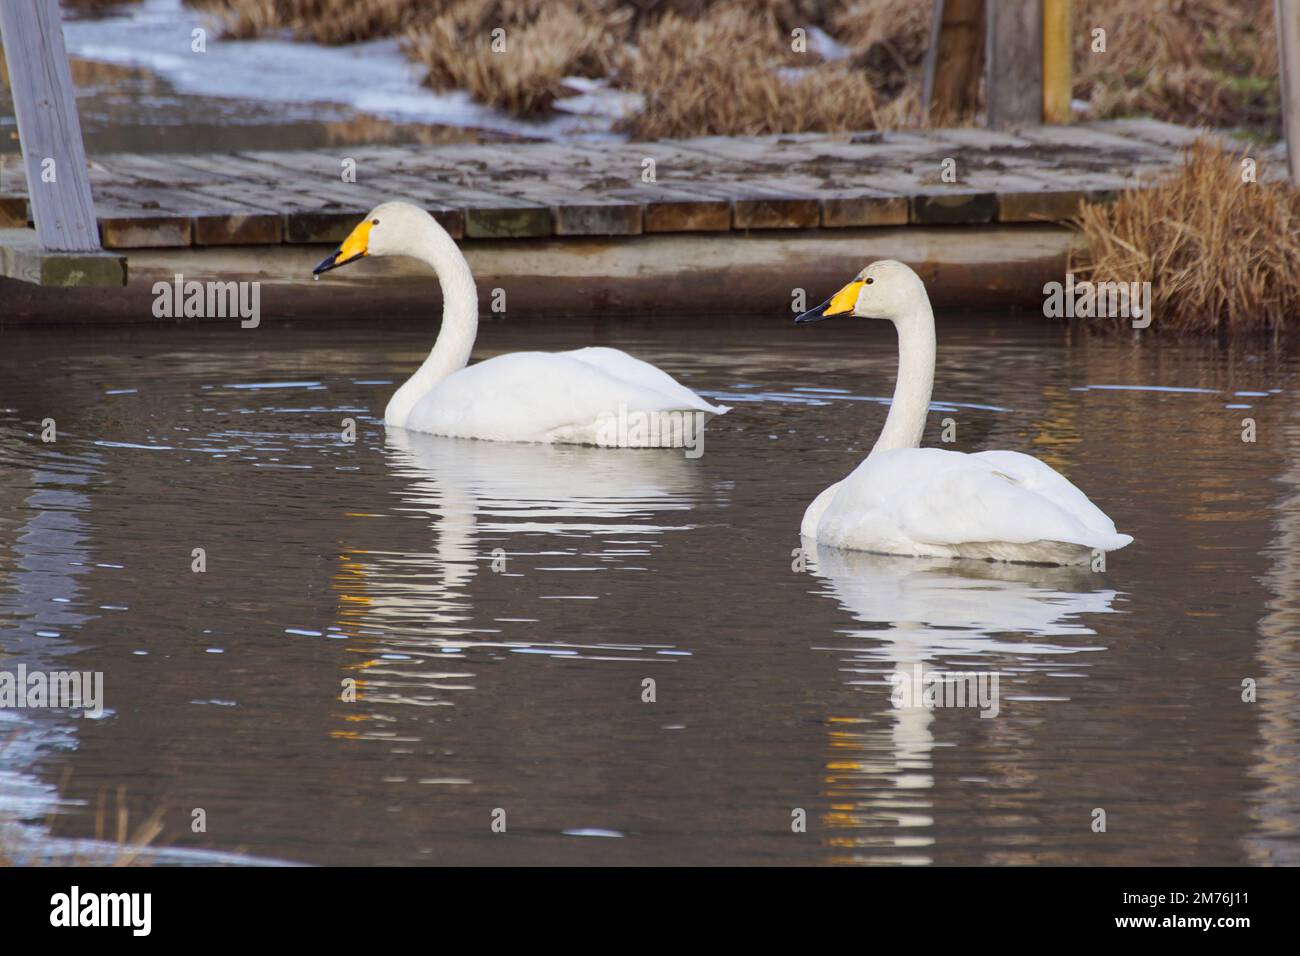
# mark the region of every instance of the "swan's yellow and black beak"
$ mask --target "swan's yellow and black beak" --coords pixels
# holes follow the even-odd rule
[[[372,220],[367,219],[358,224],[343,242],[337,251],[322,261],[313,271],[314,276],[342,266],[368,255],[369,234],[373,224]]]
[[[806,324],[845,315],[851,314],[855,306],[858,295],[864,284],[863,280],[855,279],[822,304],[798,316],[795,320],[796,324]]]

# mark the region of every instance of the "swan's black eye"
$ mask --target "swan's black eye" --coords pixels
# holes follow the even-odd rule
[[[379,221],[380,222],[378,218],[371,220],[371,226],[379,225]]]
[[[868,277],[864,280],[866,285],[867,284],[871,284],[875,281],[873,277]]]

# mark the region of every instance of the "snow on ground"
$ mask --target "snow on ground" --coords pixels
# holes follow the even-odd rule
[[[613,93],[598,97],[596,89],[584,88],[585,98],[557,115],[540,121],[523,121],[473,102],[465,92],[437,93],[421,85],[418,68],[402,55],[395,40],[379,40],[339,47],[328,47],[285,39],[219,40],[207,17],[175,0],[147,0],[108,18],[65,20],[63,27],[69,54],[75,58],[147,69],[169,81],[178,92],[262,102],[338,104],[391,120],[481,129],[532,137],[610,136]],[[193,52],[193,30],[206,29],[206,52]]]

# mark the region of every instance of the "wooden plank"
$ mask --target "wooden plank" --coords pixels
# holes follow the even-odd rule
[[[648,183],[637,181],[624,186],[615,186],[606,190],[606,195],[635,203],[642,209],[642,232],[698,232],[727,231],[731,229],[731,203],[726,199],[707,196],[676,184]]]
[[[124,256],[103,252],[59,252],[44,249],[35,230],[20,228],[16,229],[0,229],[0,276],[47,287],[121,287],[127,284],[127,262]]]
[[[474,148],[475,165],[485,164],[492,174],[491,181],[475,183],[480,189],[489,188],[492,193],[548,206],[555,236],[599,235],[639,235],[642,231],[642,210],[639,203],[608,195],[608,188],[602,188],[611,177],[619,186],[629,183],[625,176],[609,176],[602,173],[606,164],[601,153],[552,143],[520,144],[527,149],[483,144]],[[437,157],[441,164],[459,158],[452,154],[443,153]],[[462,159],[461,172],[466,172]]]
[[[793,196],[772,195],[733,200],[733,229],[810,229],[820,226],[821,207],[818,199]]]
[[[380,203],[402,198],[426,209],[455,240],[466,235],[466,211],[437,184],[383,168],[376,171],[359,164],[367,156],[387,157],[389,162],[397,162],[404,152],[396,149],[381,150],[373,147],[350,150],[348,157],[314,151],[246,151],[236,155],[260,165],[265,176],[267,169],[294,176],[292,187],[295,191],[306,190],[327,202],[320,210],[290,213],[286,225],[285,242],[333,242],[343,239],[359,219]],[[342,158],[359,159],[358,182],[344,182],[340,175]],[[494,210],[503,204],[515,209],[519,204],[504,202],[491,206]],[[484,198],[476,194],[464,197],[471,202]],[[546,235],[550,234],[550,220],[546,216]]]
[[[1041,123],[1043,118],[1043,66],[1042,53],[1043,25],[1041,0],[989,0],[986,11],[985,70],[985,89],[987,126],[997,129]]]
[[[1274,9],[1279,61],[1280,92],[1284,135],[1287,146],[1288,166],[1291,184],[1300,189],[1300,3],[1295,0],[1275,0]]]
[[[996,194],[991,188],[971,186],[967,181],[952,184],[940,183],[908,172],[874,173],[863,179],[874,188],[905,197],[908,203],[908,222],[916,224],[981,224],[993,221],[997,208]]]
[[[1036,190],[1013,190],[998,193],[995,221],[1004,223],[1025,222],[1063,222],[1071,220],[1079,215],[1083,203],[1089,199],[1087,191],[1079,189],[1062,190],[1047,188]]]
[[[1081,126],[1044,126],[1018,129],[1018,136],[1037,145],[1053,146],[1067,151],[1071,161],[1087,162],[1091,159],[1107,169],[1145,161],[1163,164],[1172,161],[1172,151],[1140,138],[1120,135],[1113,131],[1092,125],[1087,127]]]
[[[1072,192],[1079,192],[1086,203],[1112,203],[1124,189],[1139,187],[1156,179],[1153,174],[1144,180],[1137,175],[1121,175],[1113,173],[1099,173],[1091,170],[1077,169],[1057,169],[1053,170],[1033,170],[1025,172],[1025,176],[1045,183],[1049,190],[1065,198]],[[1020,207],[1022,211],[1029,212],[1027,204]]]
[[[39,238],[44,248],[54,251],[97,251],[100,247],[96,219],[70,69],[66,53],[57,0],[5,0],[0,3],[0,36],[3,40],[15,113],[25,164],[29,196]]]
[[[732,204],[732,228],[736,230],[799,229],[816,228],[820,223],[821,212],[819,199],[815,195],[795,189],[787,183],[769,180],[754,179],[744,182],[710,182],[699,185],[699,191],[714,198],[727,198]]]
[[[934,124],[959,121],[974,114],[976,109],[983,52],[985,0],[934,0],[930,39],[924,64],[922,112]]]
[[[643,230],[647,233],[728,231],[732,228],[732,209],[728,202],[712,199],[674,198],[672,192],[647,201],[643,205]]]
[[[928,225],[943,224],[980,224],[992,222],[996,216],[998,206],[996,193],[972,188],[963,188],[942,192],[922,193],[911,197],[909,222]]]
[[[1175,151],[1179,148],[1188,145],[1202,135],[1205,131],[1149,118],[1135,118],[1097,121],[1092,121],[1075,125],[1097,131],[1107,135],[1116,135],[1128,140],[1136,139],[1154,145],[1169,148],[1167,154],[1171,162],[1176,159]]]
[[[1073,47],[1072,42],[1072,0],[1042,0],[1042,108],[1043,122],[1051,124],[1065,124],[1071,121]]]
[[[193,224],[189,218],[141,213],[125,208],[112,207],[108,210],[100,209],[99,227],[104,249],[169,248],[192,246]]]
[[[217,180],[244,182],[241,196],[266,196],[268,202],[277,201],[282,214],[283,229],[282,242],[297,244],[341,242],[374,206],[391,198],[389,194],[339,181],[339,190],[298,177],[287,183],[280,167],[272,165],[269,169],[279,171],[282,175],[269,174],[266,162],[235,154],[205,155],[185,154],[167,158],[180,167],[193,170],[196,175],[208,177],[205,185],[195,187],[193,191],[209,193],[222,189]],[[463,218],[457,210],[439,207],[429,210],[455,239],[463,236]],[[257,186],[248,185],[250,181],[259,181]]]
[[[100,163],[107,171],[131,174],[135,182],[101,186],[101,194],[130,197],[137,189],[145,188],[160,208],[192,219],[191,242],[195,245],[258,245],[277,244],[283,241],[284,228],[282,208],[290,198],[269,189],[259,189],[258,185],[221,177],[213,171],[198,170],[178,164],[170,155],[105,157]],[[158,190],[163,190],[164,198],[159,201]]]
[[[874,189],[848,189],[833,195],[820,197],[822,228],[840,228],[897,225],[907,225],[910,215],[910,205],[908,197]]]

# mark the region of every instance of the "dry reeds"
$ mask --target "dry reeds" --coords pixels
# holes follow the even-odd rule
[[[1234,333],[1282,329],[1300,318],[1300,192],[1285,182],[1243,181],[1242,155],[1227,151],[1215,140],[1201,138],[1184,151],[1182,167],[1153,186],[1125,191],[1113,205],[1085,205],[1076,224],[1087,241],[1090,262],[1074,270],[1095,281],[1152,282],[1153,332]]]
[[[217,17],[227,35],[245,37],[286,30],[296,37],[332,44],[401,35],[408,55],[426,67],[428,84],[438,89],[465,89],[477,100],[522,114],[547,110],[561,94],[564,75],[600,76],[644,96],[645,109],[624,124],[633,134],[648,136],[867,129],[915,121],[932,4],[925,0],[658,0],[277,0],[187,0]],[[1276,52],[1271,0],[1075,0],[1075,97],[1087,102],[1090,118],[1130,115],[1273,132],[1279,124]],[[791,56],[791,29],[824,30],[850,54],[835,63],[820,63],[815,53]],[[507,52],[493,50],[491,31],[505,29]],[[1094,29],[1106,30],[1106,52],[1094,52]]]
[[[224,37],[246,39],[286,29],[296,38],[328,45],[336,45],[392,36],[429,19],[448,4],[425,0],[187,0],[189,5],[210,13],[220,26]]]
[[[630,55],[618,82],[644,95],[644,108],[621,123],[623,129],[640,138],[678,137],[704,135],[744,135],[821,130],[874,129],[900,124],[901,110],[897,100],[883,107],[867,74],[847,63],[813,64],[808,54],[794,54],[787,38],[774,28],[770,18],[733,5],[718,7],[702,19],[692,20],[670,13],[640,31],[635,52]]]
[[[425,82],[436,90],[466,89],[476,100],[522,115],[544,112],[563,94],[562,80],[568,76],[600,77],[611,70],[632,13],[607,0],[571,0],[563,4],[529,0],[464,0],[404,34],[404,50],[427,69]]]
[[[1273,0],[1074,0],[1075,96],[1088,102],[1091,118],[1148,115],[1172,122],[1273,130],[1279,121],[1277,63]],[[1094,52],[1093,30],[1105,30],[1105,52]]]

